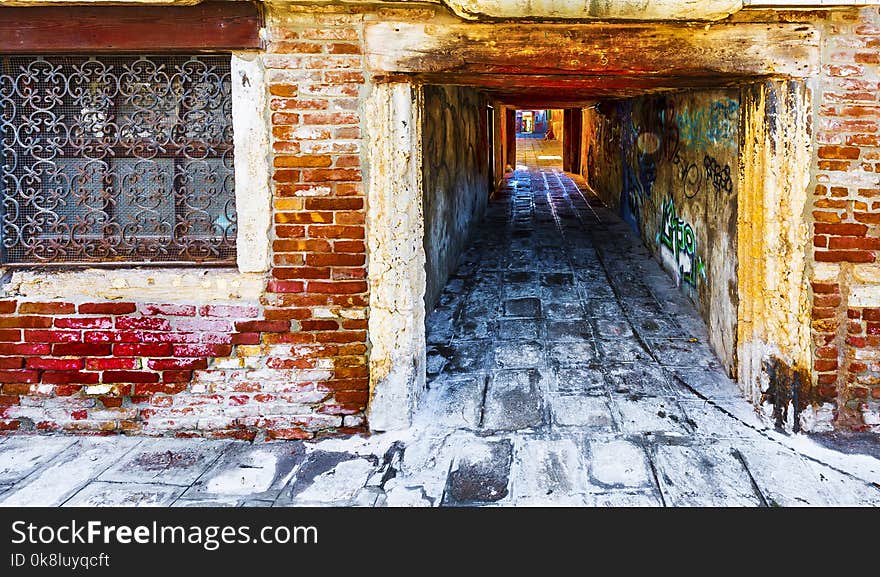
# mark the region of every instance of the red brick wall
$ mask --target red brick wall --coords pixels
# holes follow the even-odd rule
[[[364,196],[361,167],[360,97],[364,81],[359,16],[303,17],[319,25],[288,24],[282,29],[272,29],[265,60],[270,90],[274,210],[271,238],[273,261],[261,302],[246,306],[117,302],[76,303],[0,301],[0,429],[8,431],[43,431],[114,432],[255,438],[307,438],[319,433],[351,433],[366,430],[365,411],[368,396],[367,341],[367,298]]]
[[[265,332],[290,330],[287,324],[263,320],[260,307],[250,306],[161,304],[122,302],[22,302],[0,300],[0,428],[6,430],[58,430],[115,432],[186,431],[200,429],[194,406],[204,401],[192,395],[191,383],[195,373],[205,371],[222,357],[230,357],[226,365],[247,354],[249,345],[259,344]],[[224,436],[254,437],[245,424],[237,422],[234,414],[212,432]]]
[[[819,114],[816,131],[816,183],[812,215],[814,231],[813,335],[814,355],[814,375],[818,400],[836,405],[836,424],[843,427],[880,430],[880,327],[877,308],[859,306],[872,292],[880,303],[880,276],[876,276],[880,247],[880,16],[876,7],[860,11],[841,12],[830,15],[823,28],[823,65],[817,97]]]
[[[318,410],[320,414],[345,419],[337,430],[347,432],[362,429],[369,392],[367,358],[367,289],[365,231],[365,196],[362,181],[360,111],[365,76],[363,71],[361,14],[304,17],[302,26],[290,21],[279,27],[270,26],[270,40],[266,62],[269,85],[272,130],[274,213],[273,267],[265,301],[267,319],[292,320],[293,332],[267,336],[268,353],[285,352],[284,346],[294,345],[295,356],[277,360],[282,367],[310,358],[325,359],[329,376],[316,385],[331,395]]]

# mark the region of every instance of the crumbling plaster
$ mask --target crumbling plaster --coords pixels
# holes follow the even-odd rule
[[[367,229],[370,296],[369,336],[370,344],[370,388],[369,421],[372,430],[385,431],[408,427],[425,385],[425,307],[424,298],[426,286],[425,255],[423,243],[424,219],[422,212],[422,136],[422,88],[409,83],[383,83],[374,85],[365,105],[365,126],[368,137],[368,198]]]

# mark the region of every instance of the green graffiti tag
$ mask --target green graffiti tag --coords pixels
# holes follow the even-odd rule
[[[699,278],[707,280],[705,263],[697,254],[696,237],[692,226],[677,216],[676,210],[673,199],[669,199],[661,203],[661,225],[657,235],[657,242],[661,247],[669,250],[678,267],[680,281],[696,287]]]

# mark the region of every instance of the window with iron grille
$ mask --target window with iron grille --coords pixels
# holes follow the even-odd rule
[[[0,56],[0,192],[2,196],[0,239],[3,262],[8,265],[161,263],[168,264],[230,264],[235,262],[236,221],[234,187],[230,57],[220,55],[176,56]]]

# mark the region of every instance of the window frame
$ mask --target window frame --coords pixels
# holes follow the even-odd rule
[[[34,234],[28,239],[50,240],[54,239],[79,240],[117,238],[119,245],[133,239],[133,249],[117,257],[108,255],[89,259],[68,260],[40,259],[32,256],[15,257],[30,259],[11,261],[0,229],[0,266],[14,268],[55,268],[196,267],[235,267],[239,260],[238,196],[237,192],[234,99],[235,86],[232,71],[236,54],[221,51],[179,53],[154,50],[132,52],[86,54],[78,52],[51,54],[0,54],[0,62],[25,58],[56,65],[58,60],[73,59],[82,66],[91,61],[97,61],[106,67],[108,59],[120,59],[132,66],[143,59],[174,78],[174,68],[205,58],[223,59],[225,65],[220,72],[218,90],[225,94],[215,109],[227,118],[221,133],[229,132],[228,136],[208,145],[213,154],[194,157],[180,156],[179,151],[191,143],[201,143],[205,141],[183,139],[175,143],[156,139],[149,143],[165,149],[144,157],[133,154],[133,142],[121,133],[126,127],[122,119],[132,121],[133,117],[119,117],[116,112],[124,107],[125,95],[120,87],[125,73],[116,72],[109,78],[118,84],[109,100],[108,117],[112,119],[116,128],[113,142],[107,148],[112,152],[95,158],[85,155],[57,156],[49,160],[54,168],[61,167],[64,160],[75,161],[86,160],[77,165],[85,168],[93,159],[104,174],[97,179],[101,190],[97,198],[104,199],[102,211],[115,226],[120,223],[112,218],[116,203],[108,200],[121,197],[125,187],[123,174],[117,173],[119,161],[152,162],[161,168],[164,160],[171,160],[170,182],[171,187],[161,205],[168,204],[173,214],[164,224],[169,224],[171,236],[145,231],[129,237],[122,233],[110,234],[106,230],[100,234],[54,234],[45,230]],[[192,173],[181,167],[203,163],[207,166],[218,162],[227,167],[227,171],[214,173],[208,168],[204,175],[220,174],[219,187],[227,189],[230,197],[217,208],[218,219],[226,219],[228,223],[216,243],[205,243],[200,250],[226,252],[224,256],[158,260],[150,255],[143,255],[142,239],[170,239],[156,245],[158,252],[169,248],[177,250],[177,256],[187,253],[186,238],[196,241],[219,237],[215,235],[194,233],[179,236],[178,230],[188,222],[179,218],[184,208],[177,184],[179,179],[187,181]],[[186,113],[186,88],[182,87],[174,101],[175,119],[171,130],[180,130],[179,123]],[[70,90],[66,89],[53,111],[69,106]],[[73,184],[67,184],[63,198],[74,201]],[[228,221],[229,202],[234,206],[235,220]],[[60,149],[69,148],[72,137],[68,133]],[[17,131],[24,123],[7,122]],[[5,188],[0,190],[4,202],[7,197]],[[74,75],[68,75],[64,77],[66,85]],[[60,124],[69,132],[72,124]],[[24,243],[18,242],[15,246],[28,248]],[[123,156],[112,151],[129,152]],[[193,78],[183,78],[184,82],[192,82]],[[76,222],[66,222],[66,226],[74,226]],[[38,158],[34,165],[41,164]],[[19,192],[19,186],[12,194]],[[4,207],[0,206],[0,216]]]

